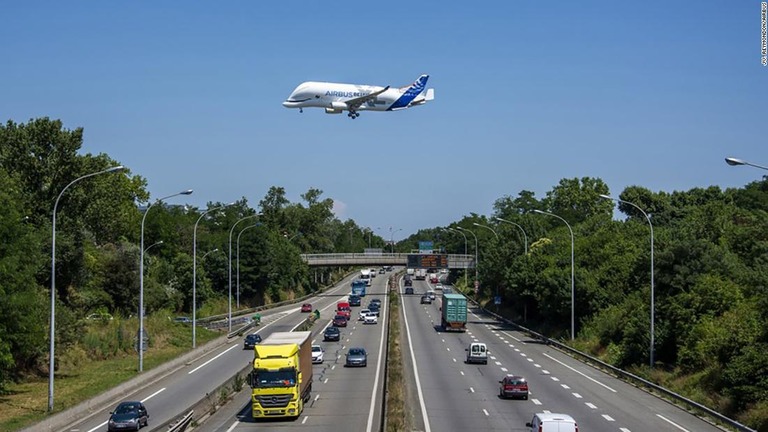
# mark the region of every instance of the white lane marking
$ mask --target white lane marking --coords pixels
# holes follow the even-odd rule
[[[527,357],[527,355],[526,354],[521,352],[520,355],[523,357]]]
[[[602,415],[603,418],[608,421],[611,422],[616,421],[613,418],[606,414]]]
[[[682,431],[689,432],[688,430],[659,414],[657,414],[657,418],[658,417],[672,425]]]
[[[586,406],[594,410],[594,409],[598,409],[597,408],[594,404],[587,402],[589,403],[585,403]]]
[[[236,428],[239,423],[239,421],[237,420],[229,427],[226,432],[230,432]]]
[[[501,366],[502,363],[498,361],[497,361],[494,363],[498,366]]]
[[[583,397],[580,394],[576,393],[572,393],[573,396],[580,399]]]
[[[627,428],[620,428],[619,430],[622,432],[631,432],[631,430]]]
[[[462,371],[460,371],[460,374],[463,376],[466,374]]]
[[[417,364],[413,348],[412,340],[406,313],[406,309],[403,305],[401,309],[406,329],[407,340],[413,367],[420,407],[422,417],[424,424],[425,432],[431,432],[431,430],[425,406],[425,402],[419,376]],[[464,375],[463,370],[460,374]]]
[[[569,386],[565,384],[561,384],[562,388],[566,389],[567,390],[571,388]]]
[[[504,372],[508,372],[508,369],[503,367],[500,369]]]
[[[336,366],[337,365],[332,365],[331,370],[334,370]]]
[[[317,395],[315,396],[314,401],[317,401],[318,400],[320,395],[319,394],[315,394]]]
[[[162,388],[154,393],[140,401],[143,403],[148,400],[160,393],[167,389],[166,388]],[[100,429],[103,429],[104,426],[107,425],[108,421],[106,421],[91,429],[87,432],[94,432]]]
[[[488,416],[490,415],[488,411],[485,409],[482,410],[485,415]]]
[[[449,350],[450,352],[450,348],[446,348],[448,352]]]
[[[541,365],[540,364],[534,363],[534,366],[537,368],[541,368]]]
[[[470,389],[471,393],[475,393],[475,391],[472,387],[468,388]]]
[[[188,372],[188,375],[193,373],[197,371],[215,360],[234,348],[239,348],[239,345],[233,345],[233,346],[225,350],[219,354],[202,364],[196,368]]]
[[[530,362],[533,362],[534,360],[530,358],[526,359]]]
[[[456,358],[454,358],[452,359],[455,364],[457,362]]]
[[[612,392],[617,393],[617,391],[606,385],[592,378],[570,366],[569,366],[562,362],[545,353],[543,355],[558,363],[567,368],[581,375],[599,385],[607,389]]]
[[[305,416],[301,423],[301,424],[305,424],[307,421],[309,417],[310,416]]]
[[[329,378],[324,378],[326,379],[322,382],[325,384],[328,382]]]
[[[519,353],[520,351],[520,349],[515,348],[514,351]]]
[[[548,375],[551,373],[547,370],[542,370],[542,373]]]
[[[558,382],[560,381],[559,378],[553,376],[550,378],[554,381]]]
[[[542,402],[537,399],[532,399],[532,402],[536,405],[542,405]]]
[[[495,356],[491,356],[489,357],[493,360],[497,360]]]

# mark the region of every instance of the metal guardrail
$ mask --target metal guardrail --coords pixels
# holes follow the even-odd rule
[[[179,418],[175,420],[175,422],[168,426],[167,432],[184,432],[191,422],[193,414],[194,414],[194,410],[190,410],[188,413]]]
[[[573,355],[580,357],[590,363],[598,365],[602,368],[609,370],[616,376],[640,386],[650,389],[702,414],[715,419],[737,430],[745,432],[757,432],[757,431],[701,404],[638,376],[611,365],[560,342],[549,338],[484,308],[480,307],[479,303],[473,298],[464,294],[473,303],[486,313],[501,321],[506,323],[548,344],[556,347]]]
[[[339,253],[317,254],[301,254],[301,259],[309,265],[322,266],[345,265],[391,265],[406,266],[408,262],[408,256],[414,254],[406,253],[385,253]],[[475,264],[474,255],[464,254],[448,254],[448,268],[461,269],[474,268]]]

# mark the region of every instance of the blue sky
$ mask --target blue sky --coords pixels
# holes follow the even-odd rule
[[[722,160],[728,155],[768,165],[768,69],[760,64],[760,2],[754,1],[547,2],[512,0],[493,2],[178,2],[14,2],[4,5],[0,37],[5,49],[0,75],[0,121],[24,122],[44,116],[62,120],[67,128],[85,128],[84,152],[106,153],[148,180],[149,191],[155,198],[193,187],[188,203],[201,206],[210,201],[228,202],[245,196],[255,208],[270,186],[283,186],[294,203],[311,187],[338,202],[338,216],[375,229],[387,239],[392,226],[401,238],[424,228],[446,225],[472,212],[490,215],[495,199],[530,189],[540,198],[563,178],[600,177],[616,195],[631,184],[668,192],[706,186],[741,187],[765,173],[750,167],[728,167]],[[424,72],[428,73],[437,98],[425,106],[393,113],[364,112],[357,120],[316,110],[295,111],[280,104],[300,82],[311,80],[400,86],[409,84]]]

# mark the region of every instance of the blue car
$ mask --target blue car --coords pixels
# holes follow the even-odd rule
[[[149,416],[145,406],[140,401],[126,401],[120,403],[110,414],[108,425],[109,432],[128,430],[138,431],[143,426],[147,426]]]

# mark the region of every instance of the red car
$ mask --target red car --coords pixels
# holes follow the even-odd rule
[[[499,380],[500,386],[499,395],[501,399],[519,397],[527,400],[529,392],[528,384],[525,378],[521,376],[511,375],[506,375],[500,382]]]
[[[347,327],[347,319],[345,316],[341,315],[336,315],[338,316],[335,316],[332,323],[334,327]]]
[[[302,313],[307,312],[312,312],[312,305],[307,303],[306,303],[301,306],[301,311]]]

